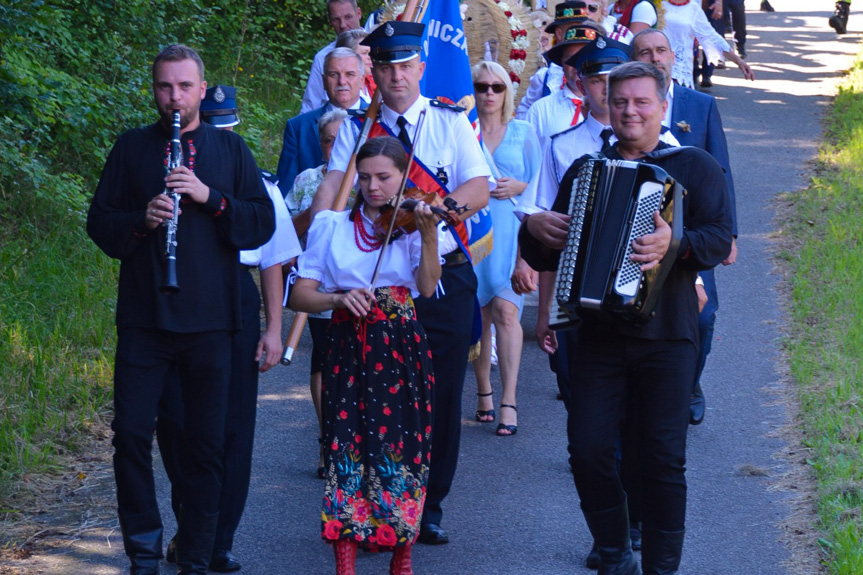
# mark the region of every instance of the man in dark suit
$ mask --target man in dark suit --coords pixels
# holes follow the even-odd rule
[[[292,118],[286,124],[283,139],[283,146],[277,170],[278,183],[283,196],[287,194],[293,185],[296,177],[303,170],[320,166],[324,161],[319,139],[318,120],[325,112],[336,109],[363,109],[367,106],[362,103],[359,96],[363,81],[363,63],[361,57],[350,48],[336,48],[327,54],[324,61],[323,83],[329,101],[319,108]]]
[[[733,218],[733,236],[737,237],[737,228],[735,195],[726,140],[718,108],[714,97],[671,83],[670,76],[674,60],[674,54],[664,33],[655,29],[647,29],[636,35],[631,44],[635,60],[652,63],[664,71],[669,79],[667,90],[668,111],[663,122],[683,146],[692,146],[700,148],[711,154],[723,169],[731,202]],[[697,285],[697,289],[703,289],[708,300],[699,316],[700,347],[690,414],[690,423],[696,425],[702,422],[705,411],[705,402],[699,381],[712,342],[718,299],[713,270],[708,270],[698,273],[703,286]],[[735,238],[731,252],[721,264],[730,265],[736,261],[737,251]]]

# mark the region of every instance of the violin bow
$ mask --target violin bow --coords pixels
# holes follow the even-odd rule
[[[392,237],[394,231],[396,216],[404,197],[404,193],[409,176],[409,173],[414,161],[416,144],[419,135],[425,119],[426,111],[424,108],[420,113],[412,144],[405,171],[397,194],[394,198],[394,214],[390,221],[376,264],[375,269],[368,290],[373,292],[376,286],[382,262],[383,257]]]
[[[341,212],[346,206],[356,172],[356,156],[359,149],[366,140],[373,124],[376,120],[382,101],[382,96],[379,88],[377,87],[364,117],[363,127],[355,146],[338,192],[331,209]],[[304,312],[296,312],[287,335],[281,360],[281,365],[291,365],[293,354],[299,343],[308,315]],[[419,0],[408,0],[402,15],[404,21],[416,22],[423,12],[423,3]]]

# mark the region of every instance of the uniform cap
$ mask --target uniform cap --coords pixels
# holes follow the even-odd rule
[[[206,90],[206,94],[200,105],[200,114],[203,121],[219,128],[223,128],[235,126],[240,122],[236,105],[236,89],[231,86],[217,85]]]
[[[388,21],[377,27],[364,39],[359,44],[370,47],[370,57],[375,61],[390,63],[396,63],[406,61],[418,55],[421,48],[421,41],[425,26],[420,23],[395,21]]]
[[[579,77],[587,77],[599,74],[607,74],[618,65],[628,62],[631,58],[631,49],[629,45],[607,38],[600,36],[583,48],[564,63],[576,68]]]

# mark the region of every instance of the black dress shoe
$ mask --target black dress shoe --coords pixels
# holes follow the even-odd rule
[[[690,425],[697,425],[701,424],[705,416],[706,404],[703,392],[699,383],[693,391],[690,403]]]
[[[449,538],[445,530],[442,529],[439,525],[431,523],[422,524],[418,538],[418,542],[429,545],[437,545],[449,543]]]
[[[209,568],[212,571],[221,573],[232,572],[240,570],[242,566],[237,560],[231,550],[217,549],[213,553]]]
[[[594,541],[593,545],[589,553],[586,558],[585,562],[585,566],[589,569],[594,570],[598,570],[602,564],[601,557],[599,553],[599,549],[597,543]]]
[[[166,552],[166,562],[170,564],[176,564],[177,558],[176,553],[177,549],[176,538],[176,534],[170,541],[167,547]]]

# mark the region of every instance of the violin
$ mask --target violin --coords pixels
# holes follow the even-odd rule
[[[405,189],[402,201],[397,212],[394,208],[396,195],[380,208],[379,213],[374,223],[374,234],[377,239],[382,241],[386,239],[387,233],[393,219],[395,219],[391,241],[404,234],[410,234],[418,230],[413,212],[416,207],[421,204],[426,204],[430,206],[432,213],[436,214],[448,225],[455,226],[459,221],[457,216],[467,210],[468,206],[459,206],[453,198],[448,197],[443,199],[437,194],[433,192],[425,192],[417,187]]]

